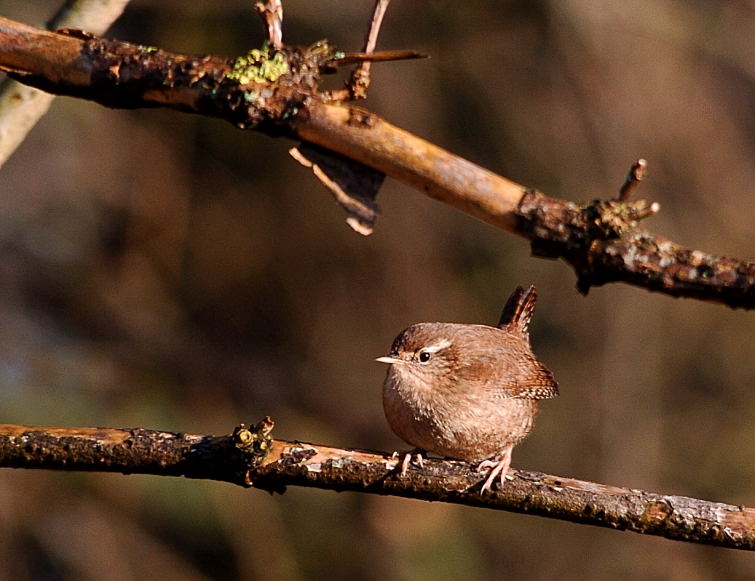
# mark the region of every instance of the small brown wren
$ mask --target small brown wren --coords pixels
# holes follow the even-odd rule
[[[530,345],[528,329],[537,298],[535,285],[526,290],[518,286],[505,305],[497,328],[481,325],[431,322],[415,324],[402,331],[393,342],[390,355],[376,359],[389,365],[383,388],[383,407],[390,427],[403,440],[420,450],[451,458],[480,463],[479,468],[491,468],[481,492],[487,491],[498,476],[502,485],[510,465],[512,449],[531,432],[537,411],[537,400],[555,397],[558,393],[558,385],[549,369],[535,358]],[[407,454],[402,465],[402,475],[406,472],[411,456]]]

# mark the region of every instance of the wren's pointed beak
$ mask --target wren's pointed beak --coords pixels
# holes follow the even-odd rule
[[[394,356],[390,355],[388,356],[384,356],[376,358],[375,361],[383,363],[390,364],[401,363],[399,362],[403,361]]]

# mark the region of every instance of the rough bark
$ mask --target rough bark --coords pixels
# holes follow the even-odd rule
[[[279,49],[264,48],[237,58],[182,55],[79,33],[52,33],[0,18],[0,68],[10,71],[18,80],[53,93],[93,100],[109,107],[129,108],[161,106],[225,119],[237,126],[302,139],[394,177],[439,200],[491,224],[531,240],[534,255],[562,258],[573,266],[578,276],[578,288],[585,293],[591,286],[620,281],[671,295],[719,302],[734,308],[755,309],[755,261],[715,256],[677,244],[636,228],[639,220],[657,212],[657,205],[624,199],[577,204],[539,194],[484,169],[396,127],[363,109],[330,102],[333,96],[319,92],[320,75],[342,56],[324,42],[301,49],[283,46]]]
[[[305,486],[338,491],[352,491],[444,502],[523,513],[686,541],[755,551],[755,509],[680,496],[667,495],[594,483],[522,470],[513,470],[505,486],[480,494],[480,485],[485,475],[469,464],[457,461],[428,459],[421,468],[414,464],[403,478],[397,471],[399,460],[389,454],[272,439],[270,433],[273,423],[267,417],[254,428],[238,426],[229,437],[166,432],[142,429],[82,428],[61,428],[0,425],[0,467],[147,474],[216,480],[281,493],[289,486]]]

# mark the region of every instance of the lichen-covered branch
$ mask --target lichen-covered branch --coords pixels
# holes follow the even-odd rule
[[[335,55],[326,43],[318,43],[310,47],[275,50],[265,47],[236,58],[176,54],[150,47],[106,39],[78,31],[48,32],[0,18],[0,69],[5,69],[20,81],[52,93],[88,99],[115,108],[166,107],[225,119],[242,128],[253,128],[274,133],[285,128],[285,124],[317,91],[319,83],[319,68]]]
[[[0,18],[0,69],[10,70],[20,81],[53,92],[93,100],[107,106],[129,108],[162,106],[225,119],[239,126],[302,139],[398,179],[428,195],[491,224],[530,239],[535,255],[566,259],[576,270],[580,290],[618,280],[666,294],[720,302],[734,308],[755,309],[755,261],[712,256],[637,229],[637,222],[657,210],[656,206],[626,199],[634,186],[628,186],[617,200],[579,205],[531,192],[528,188],[495,174],[396,127],[365,110],[332,102],[333,96],[319,92],[321,74],[345,60],[325,42],[301,49],[283,46],[280,50],[264,47],[236,59],[214,56],[189,56],[87,35],[52,33]]]
[[[352,491],[444,502],[537,515],[580,523],[661,536],[671,539],[733,548],[755,550],[755,509],[678,496],[665,495],[553,476],[537,472],[513,470],[504,487],[481,494],[479,485],[484,475],[465,462],[427,459],[422,467],[413,466],[403,478],[398,474],[396,458],[387,454],[271,439],[272,424],[268,417],[254,428],[237,427],[232,435],[220,437],[140,429],[30,427],[0,424],[0,467],[111,472],[173,476],[216,480],[283,493],[287,486],[305,486],[340,491]]]

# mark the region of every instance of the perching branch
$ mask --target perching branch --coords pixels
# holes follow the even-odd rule
[[[581,205],[545,196],[484,169],[396,127],[365,110],[333,103],[333,96],[318,91],[322,74],[350,61],[324,42],[305,48],[258,49],[236,59],[213,56],[188,56],[92,36],[52,33],[0,18],[0,66],[23,82],[53,93],[89,99],[110,107],[128,108],[161,106],[226,119],[237,126],[300,139],[407,183],[428,195],[498,227],[531,240],[534,255],[565,259],[576,271],[580,291],[617,280],[667,294],[720,302],[731,307],[755,308],[755,261],[715,256],[682,246],[636,228],[639,220],[658,211],[657,204],[626,200],[636,180],[630,180],[616,200],[596,201]],[[363,234],[370,232],[369,215],[364,219],[351,220]]]
[[[504,487],[481,494],[479,485],[484,476],[466,462],[428,459],[422,468],[413,466],[405,477],[398,476],[397,459],[387,454],[271,439],[270,434],[273,423],[267,418],[251,429],[239,425],[230,436],[211,436],[136,429],[35,427],[0,424],[0,467],[148,474],[217,480],[282,493],[288,485],[305,486],[338,491],[354,491],[452,503],[535,515],[665,537],[670,539],[755,551],[755,508],[735,506],[679,496],[664,495],[514,469]]]

